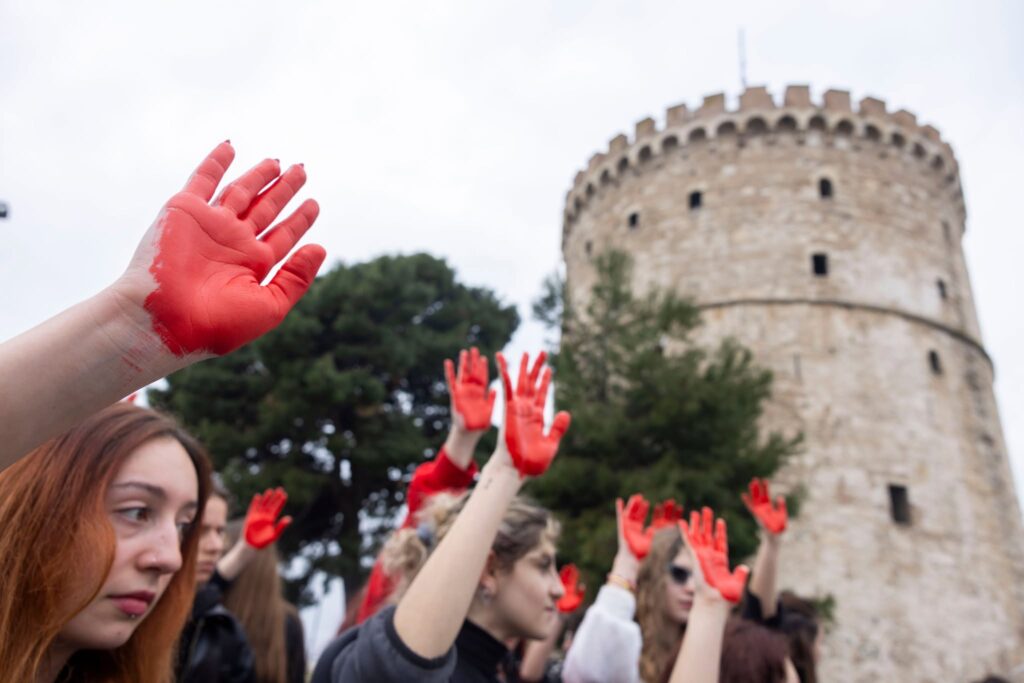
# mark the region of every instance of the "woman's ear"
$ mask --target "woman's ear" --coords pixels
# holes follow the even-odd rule
[[[498,576],[498,566],[496,554],[492,551],[489,551],[487,558],[479,580],[478,592],[481,597],[486,601],[493,598],[497,593],[499,581]]]

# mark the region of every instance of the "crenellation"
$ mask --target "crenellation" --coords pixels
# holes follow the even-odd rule
[[[682,103],[668,108],[666,112],[666,127],[680,126],[686,123],[690,117],[690,113],[686,104]]]
[[[740,96],[739,111],[743,111],[769,109],[775,109],[775,102],[765,86],[758,86],[756,87],[748,87]]]
[[[726,112],[726,103],[724,93],[718,93],[716,94],[708,95],[704,97],[703,102],[695,114],[697,118],[711,118],[715,116]]]
[[[657,133],[657,128],[655,120],[650,117],[648,117],[639,121],[635,124],[635,140],[638,141],[645,138],[651,137]]]
[[[785,91],[784,102],[784,107],[808,108],[813,106],[811,99],[809,86],[805,85],[788,85]]]
[[[929,124],[922,127],[920,129],[922,133],[925,137],[933,142],[940,143],[942,142],[940,134],[937,128]]]
[[[884,117],[886,114],[886,101],[877,98],[868,96],[861,99],[858,106],[859,113],[863,115]]]
[[[907,129],[912,130],[917,127],[917,118],[915,114],[904,109],[902,109],[892,114],[891,119],[894,123]]]
[[[834,89],[830,89],[825,92],[823,97],[824,109],[828,111],[847,112],[852,112],[851,100],[849,91]]]
[[[723,138],[743,142],[737,133],[754,134],[770,131],[782,135],[817,129],[823,134],[863,138],[875,144],[886,144],[925,162],[921,168],[940,170],[939,176],[946,185],[952,184],[958,187],[958,166],[951,147],[942,140],[939,131],[931,125],[919,125],[914,114],[906,110],[888,112],[885,100],[869,96],[861,98],[854,112],[849,91],[832,89],[825,92],[820,106],[812,102],[808,85],[789,85],[785,90],[782,107],[778,107],[768,89],[763,86],[748,87],[740,94],[736,110],[727,110],[725,94],[719,93],[705,96],[700,107],[694,111],[684,103],[667,108],[664,134],[653,117],[646,117],[635,124],[632,138],[622,133],[610,139],[607,151],[593,155],[582,173],[577,176],[567,201],[568,212],[574,216],[596,192],[586,189],[607,185],[626,171],[634,172],[651,160],[672,150],[698,144],[707,139]]]

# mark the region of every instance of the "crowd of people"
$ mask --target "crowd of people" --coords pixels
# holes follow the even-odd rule
[[[215,194],[235,154],[229,142],[218,145],[162,210],[125,271],[109,288],[0,346],[0,375],[11,390],[0,400],[0,666],[2,680],[47,683],[77,681],[295,683],[309,679],[301,621],[283,596],[275,544],[288,527],[283,489],[255,495],[243,517],[230,520],[231,503],[200,444],[169,417],[120,399],[169,373],[210,356],[228,353],[274,328],[309,288],[326,254],[317,244],[291,251],[317,218],[318,206],[310,199],[277,224],[276,219],[306,181],[304,168],[265,159]],[[471,348],[444,367],[451,398],[452,428],[437,456],[416,468],[408,489],[406,518],[385,545],[338,634],[312,668],[313,683],[482,681],[815,683],[823,627],[812,603],[776,589],[776,564],[788,521],[784,500],[771,498],[767,482],[754,480],[743,497],[763,535],[753,568],[729,567],[726,523],[707,507],[686,515],[673,500],[651,506],[640,494],[608,504],[618,523],[618,548],[606,581],[584,613],[585,590],[573,565],[558,566],[559,523],[554,514],[520,494],[524,483],[546,472],[571,421],[563,411],[544,427],[551,375],[543,353],[522,359],[514,382],[502,354],[496,358],[503,396],[496,447],[481,469],[474,463],[474,450],[491,425],[497,392],[490,389],[488,360]]]

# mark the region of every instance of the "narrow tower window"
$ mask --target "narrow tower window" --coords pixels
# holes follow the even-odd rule
[[[701,208],[702,204],[702,193],[699,191],[694,191],[689,194],[689,206],[690,210],[695,210]]]
[[[937,280],[937,286],[940,299],[945,300],[947,299],[947,292],[946,283],[941,278]]]
[[[819,194],[822,199],[831,199],[833,196],[833,185],[831,180],[827,178],[821,178],[819,181]]]
[[[628,217],[628,225],[630,229],[636,229],[639,225],[639,212],[631,212]]]
[[[824,253],[816,253],[812,255],[812,270],[814,275],[820,277],[828,276],[828,256]]]
[[[891,516],[895,523],[909,526],[911,523],[911,514],[907,487],[902,485],[891,484],[888,486],[889,492]]]
[[[947,243],[952,242],[952,238],[950,225],[947,221],[943,220],[941,224],[942,225],[943,235]]]
[[[585,251],[587,256],[591,256],[593,247],[593,245],[592,241],[588,240],[585,244]]]
[[[942,367],[940,358],[938,354],[935,350],[930,350],[928,354],[929,365],[934,375],[942,375]]]

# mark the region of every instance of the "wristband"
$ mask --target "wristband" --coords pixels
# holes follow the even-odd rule
[[[606,577],[607,583],[627,590],[632,593],[635,593],[636,589],[635,581],[632,581],[614,573],[609,573]]]

